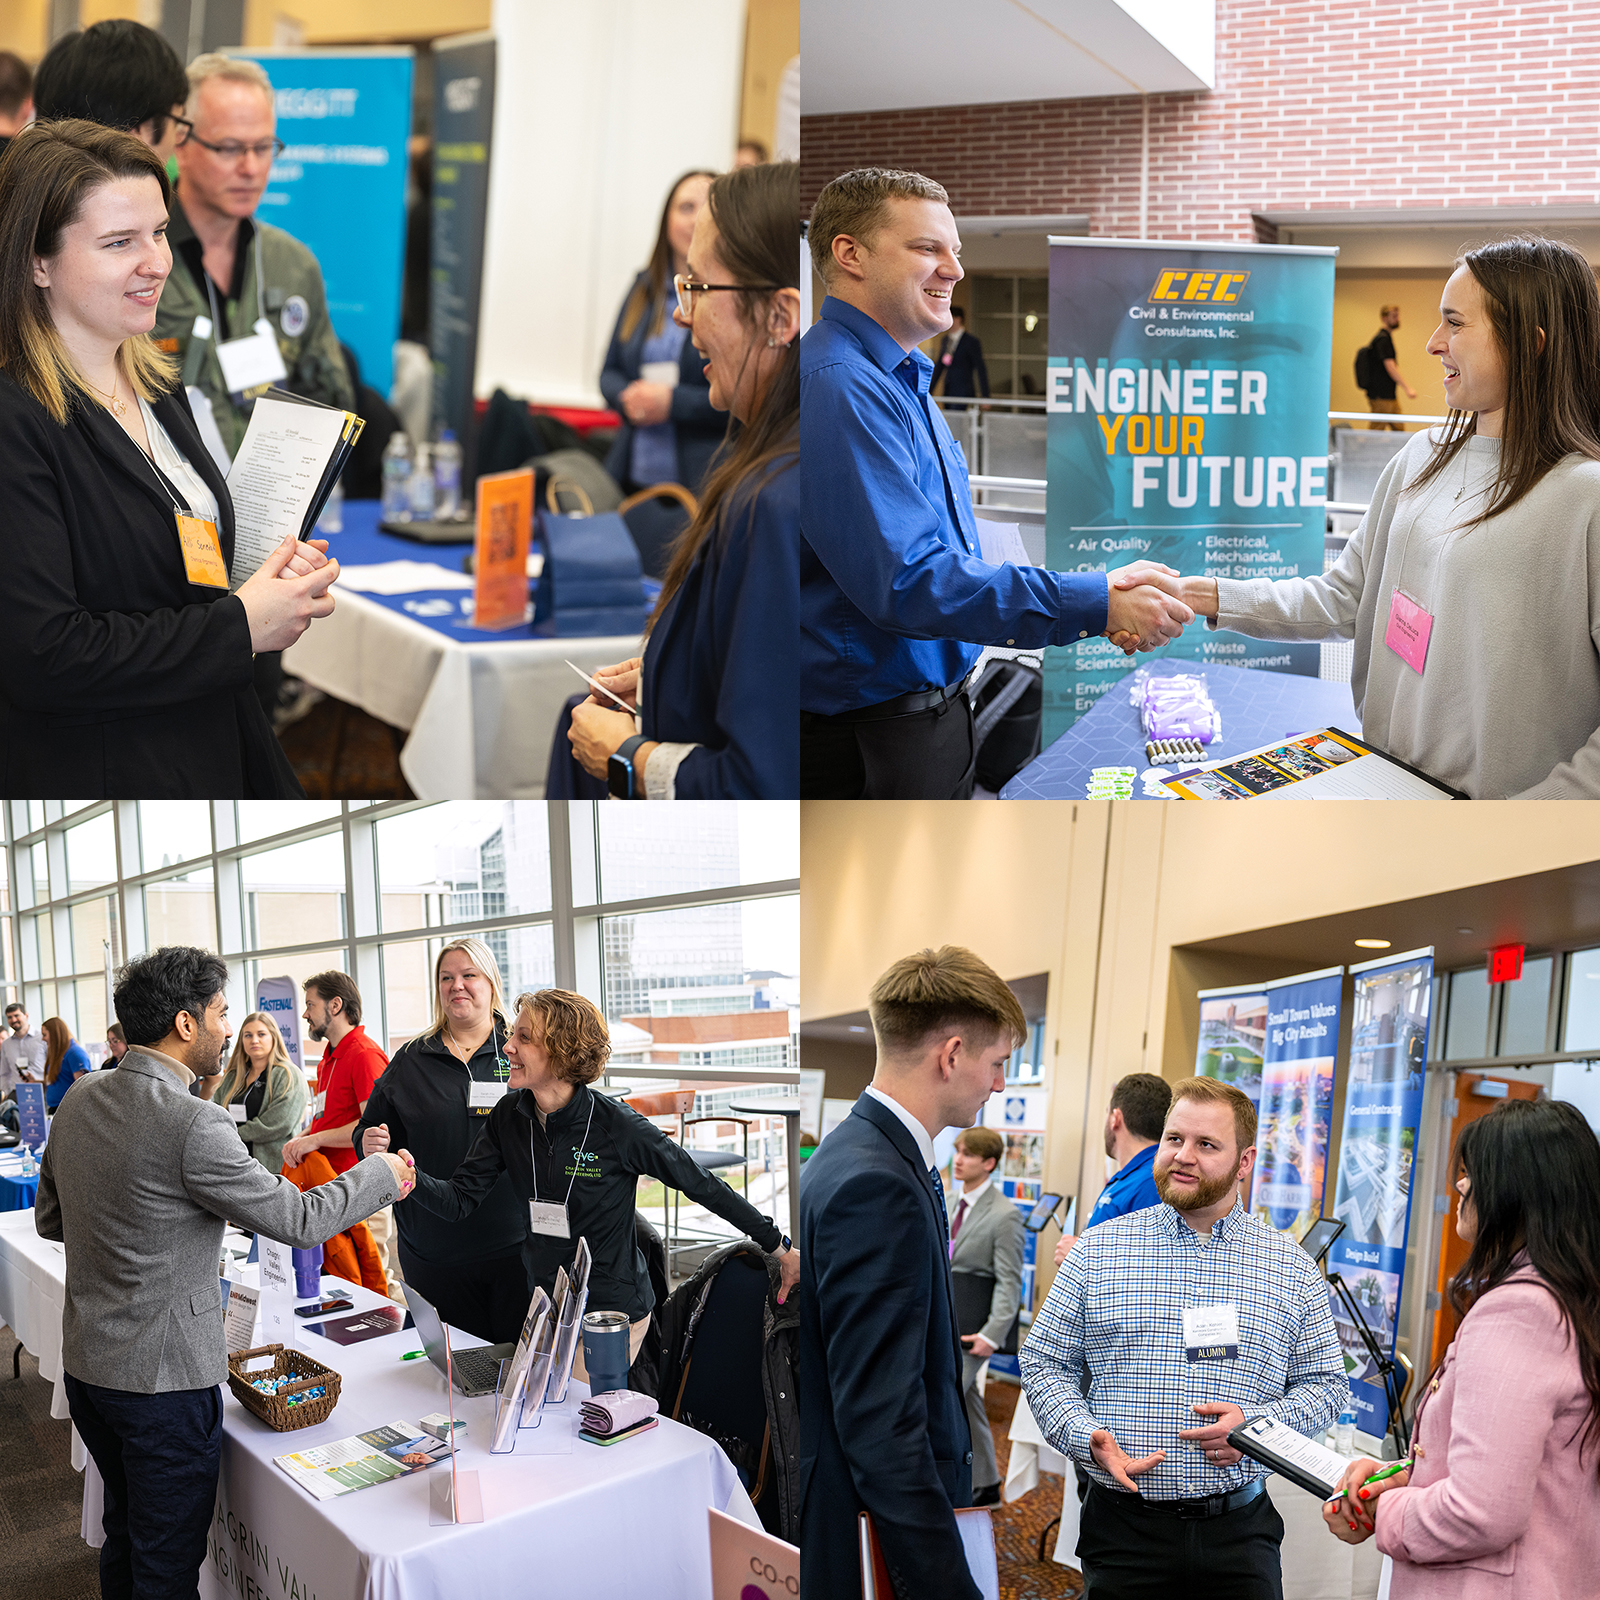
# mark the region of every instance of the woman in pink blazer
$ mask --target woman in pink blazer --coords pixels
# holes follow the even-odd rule
[[[1452,1162],[1459,1195],[1456,1231],[1473,1249],[1448,1291],[1465,1320],[1417,1406],[1411,1470],[1363,1488],[1380,1462],[1352,1462],[1337,1497],[1324,1506],[1324,1518],[1337,1537],[1355,1544],[1373,1535],[1394,1564],[1390,1600],[1591,1600],[1600,1595],[1600,1142],[1575,1108],[1565,1103],[1510,1101],[1462,1131]]]

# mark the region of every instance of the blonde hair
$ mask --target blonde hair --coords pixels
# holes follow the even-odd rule
[[[498,963],[493,953],[481,939],[462,935],[442,945],[435,963],[433,987],[433,1018],[430,1026],[417,1036],[418,1040],[436,1038],[444,1032],[448,1019],[439,993],[442,962],[446,956],[457,951],[464,952],[489,980],[492,992],[491,1015],[505,1025],[506,1005]]]
[[[542,1044],[559,1079],[576,1084],[590,1084],[603,1074],[611,1049],[608,1030],[604,1017],[590,1000],[575,992],[552,988],[518,995],[516,1003],[517,1016],[526,1010],[540,1022]]]
[[[1233,1085],[1209,1077],[1190,1077],[1172,1084],[1171,1105],[1183,1099],[1202,1104],[1219,1104],[1231,1107],[1235,1128],[1238,1154],[1255,1145],[1257,1132],[1257,1113],[1249,1097]]]
[[[64,231],[78,221],[89,197],[104,185],[122,178],[153,177],[159,184],[164,208],[172,199],[165,169],[152,150],[132,135],[76,118],[31,125],[13,138],[0,165],[0,366],[63,428],[75,401],[100,404],[59,336],[44,289],[33,281],[33,259],[57,256]],[[115,358],[130,386],[146,402],[155,402],[174,388],[179,373],[176,361],[158,350],[148,334],[124,338]]]
[[[895,198],[924,199],[948,206],[948,193],[941,185],[917,173],[893,169],[863,168],[844,173],[824,186],[813,205],[808,238],[813,264],[824,285],[831,284],[836,268],[832,247],[837,236],[848,236],[869,247],[872,238],[888,220],[888,202]]]
[[[256,1011],[247,1015],[240,1025],[225,1075],[239,1074],[237,1080],[217,1103],[226,1107],[245,1087],[245,1077],[249,1070],[250,1063],[242,1042],[243,1031],[253,1023],[264,1023],[271,1033],[273,1042],[265,1074],[267,1082],[262,1108],[264,1113],[272,1098],[272,1080],[277,1068],[282,1067],[295,1070],[275,1018],[263,1012]]]
[[[1027,1019],[1014,994],[996,972],[968,949],[947,945],[937,950],[927,949],[894,963],[874,984],[869,997],[869,1012],[880,1051],[901,1056],[923,1044],[935,1031],[958,1032],[983,1029],[985,1049],[1001,1032],[1009,1032],[1016,1046],[1027,1038]]]
[[[218,52],[210,52],[196,57],[187,68],[189,91],[185,106],[185,116],[192,121],[196,113],[199,93],[204,83],[213,79],[248,83],[262,90],[276,106],[276,94],[268,74],[256,61],[246,58],[234,57]]]

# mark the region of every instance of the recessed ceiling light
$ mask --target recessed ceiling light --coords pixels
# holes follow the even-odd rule
[[[1470,927],[1458,927],[1455,931],[1460,935],[1470,935],[1475,931]]]
[[[866,1027],[861,1025],[848,1025],[848,1031],[862,1033],[868,1031]]]
[[[1391,941],[1382,939],[1360,938],[1354,941],[1356,947],[1372,949],[1386,949],[1391,947]]]

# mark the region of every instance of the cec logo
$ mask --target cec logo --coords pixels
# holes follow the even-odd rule
[[[1246,272],[1220,272],[1183,269],[1162,269],[1147,300],[1152,303],[1193,302],[1218,303],[1235,303],[1250,275]]]

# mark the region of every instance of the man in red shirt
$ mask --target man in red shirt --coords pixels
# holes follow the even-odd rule
[[[376,1082],[388,1065],[388,1056],[363,1028],[360,990],[347,974],[334,970],[315,975],[304,982],[304,1016],[310,1039],[325,1042],[312,1101],[312,1119],[306,1131],[284,1144],[283,1167],[298,1165],[311,1150],[320,1150],[339,1175],[357,1163],[351,1136]],[[393,1290],[394,1276],[391,1264],[392,1207],[366,1219]]]

